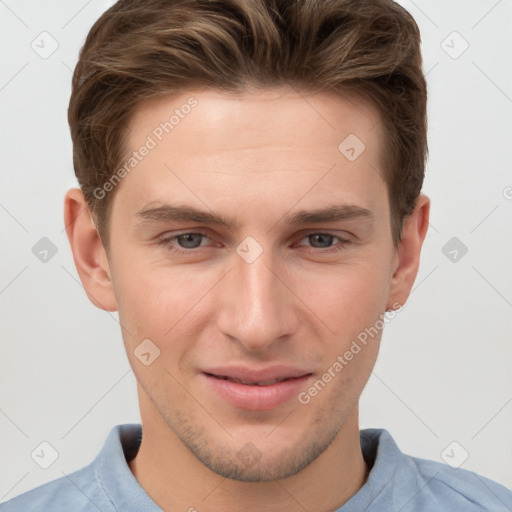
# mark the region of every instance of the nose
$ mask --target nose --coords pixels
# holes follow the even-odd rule
[[[286,281],[286,277],[273,260],[270,251],[264,251],[255,261],[249,262],[235,253],[232,260],[233,264],[232,269],[222,281],[218,296],[217,319],[219,330],[225,335],[236,339],[248,351],[265,351],[276,341],[294,332],[298,324],[298,320],[296,298]]]

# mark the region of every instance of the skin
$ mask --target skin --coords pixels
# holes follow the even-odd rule
[[[108,311],[118,310],[128,359],[136,377],[143,430],[141,448],[129,467],[145,491],[163,510],[252,511],[331,511],[341,506],[363,486],[368,476],[359,441],[358,400],[375,364],[381,335],[376,336],[306,405],[295,399],[268,411],[249,411],[227,404],[206,385],[200,371],[211,366],[238,364],[252,367],[285,364],[311,371],[315,382],[383,312],[405,304],[417,274],[422,244],[427,233],[430,200],[420,194],[414,212],[405,219],[400,247],[393,247],[387,190],[381,162],[384,140],[378,110],[363,100],[326,94],[299,94],[290,88],[250,90],[238,95],[205,89],[143,103],[129,126],[127,148],[130,152],[141,146],[155,127],[193,96],[199,103],[115,188],[112,207],[110,253],[105,252],[80,190],[72,188],[65,197],[65,222],[78,273],[92,303]],[[165,203],[187,205],[230,218],[237,224],[232,228],[195,222],[141,221],[136,212]],[[286,217],[297,211],[322,208],[334,204],[358,205],[373,212],[372,217],[291,226]],[[366,149],[355,161],[349,161],[337,147],[351,132],[364,142]],[[133,352],[148,337],[159,347],[160,356],[145,367]],[[235,250],[250,235],[264,251],[249,264]],[[257,464],[247,465],[236,454],[250,441],[261,456]],[[159,244],[160,238],[199,231],[207,236],[191,238],[200,248],[190,248],[182,238]],[[328,232],[333,238],[308,236]],[[342,246],[337,236],[349,241]]]

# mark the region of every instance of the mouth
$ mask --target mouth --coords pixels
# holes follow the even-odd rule
[[[238,378],[212,374],[204,371],[205,374],[217,379],[230,381],[250,386],[268,386],[276,384],[280,382],[286,381],[288,380],[295,379],[298,377],[282,377],[266,380],[257,381],[249,380],[238,379]]]
[[[201,372],[204,378],[205,392],[214,394],[224,402],[238,409],[257,411],[271,410],[289,404],[298,398],[298,394],[306,387],[313,374],[291,369],[286,370],[276,368],[257,372],[252,370],[228,369],[224,371],[205,371]],[[238,375],[224,375],[229,372]]]

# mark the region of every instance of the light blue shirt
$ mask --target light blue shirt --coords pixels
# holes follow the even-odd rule
[[[368,480],[360,490],[336,512],[418,512],[427,511],[472,512],[477,511],[512,512],[512,491],[488,479],[462,469],[455,469],[441,463],[412,457],[401,452],[389,433],[382,429],[365,429],[360,432],[361,444],[365,460],[371,468]],[[0,505],[0,512],[155,512],[162,511],[146,493],[132,474],[127,462],[135,457],[140,445],[142,433],[140,424],[116,425],[110,432],[101,451],[89,465],[77,471],[24,493]],[[206,508],[199,503],[193,504],[199,510]]]

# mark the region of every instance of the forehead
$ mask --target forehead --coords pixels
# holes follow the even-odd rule
[[[359,98],[331,93],[309,94],[285,87],[265,90],[253,90],[235,94],[210,89],[198,90],[146,101],[138,109],[129,126],[126,141],[126,161],[145,146],[149,148],[119,185],[133,212],[141,209],[146,203],[179,199],[183,201],[189,200],[199,207],[202,199],[212,205],[245,207],[249,203],[280,202],[288,207],[303,195],[301,207],[321,196],[337,194],[337,199],[353,202],[358,198],[360,206],[370,208],[371,194],[383,193],[382,145],[383,139],[379,113],[373,105]]]
[[[300,92],[287,86],[271,89],[250,89],[245,92],[225,92],[212,89],[205,89],[161,97],[143,102],[137,109],[128,129],[128,149],[136,148],[145,136],[149,135],[168,146],[173,146],[173,138],[185,150],[189,145],[183,147],[184,139],[192,130],[200,143],[199,149],[204,153],[221,151],[225,149],[260,147],[273,147],[304,148],[304,144],[310,149],[339,143],[350,134],[354,134],[370,146],[380,143],[380,115],[375,106],[354,94],[316,93]]]

